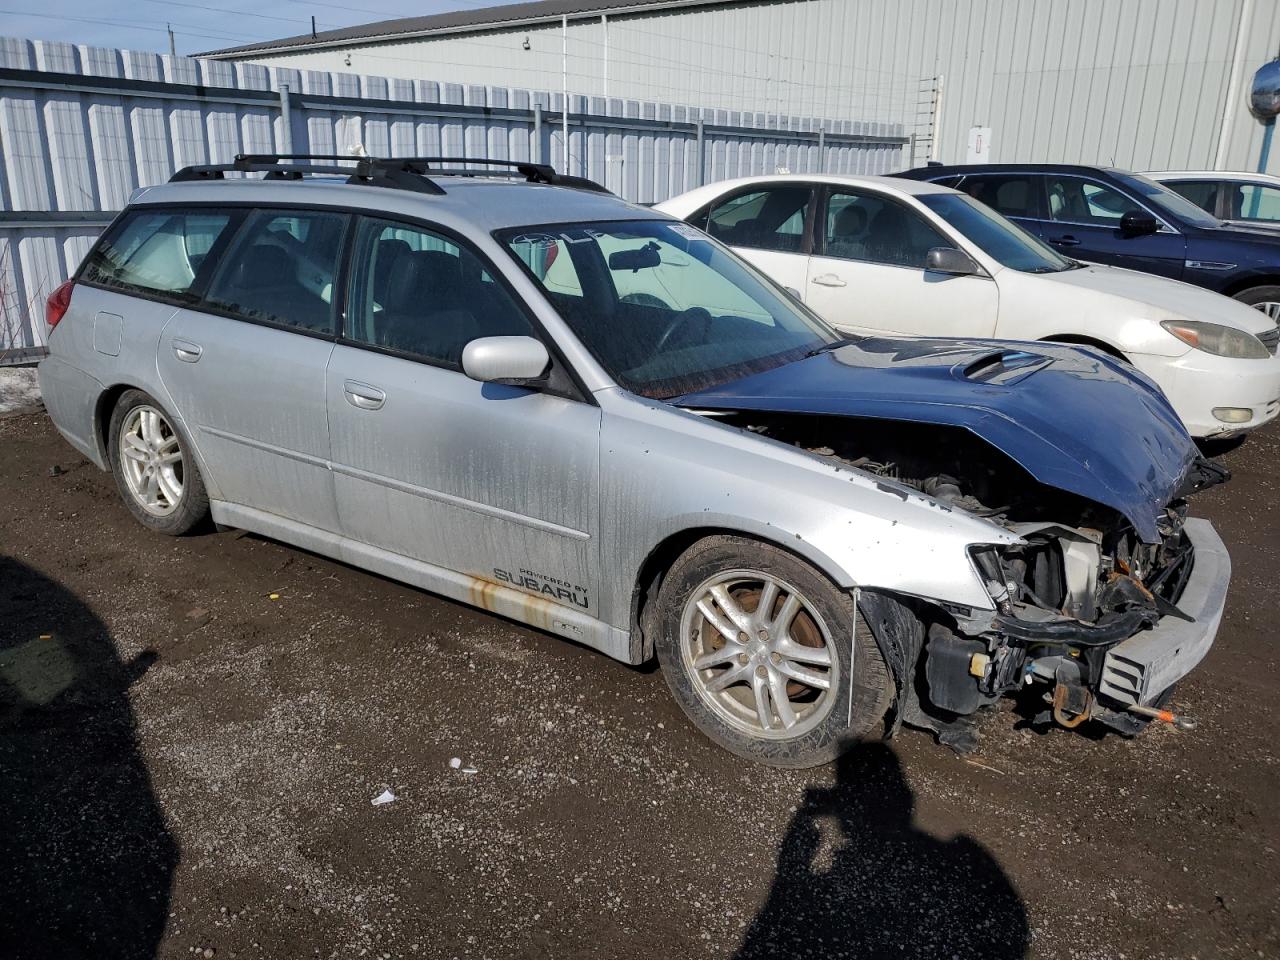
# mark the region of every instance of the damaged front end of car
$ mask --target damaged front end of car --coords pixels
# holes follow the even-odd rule
[[[1224,604],[1231,563],[1211,524],[1187,517],[1188,497],[1230,478],[1225,468],[1199,455],[1157,391],[1093,353],[1053,347],[1032,356],[1035,381],[975,388],[968,371],[990,363],[991,345],[916,341],[909,359],[917,378],[886,378],[882,361],[860,386],[876,396],[835,388],[838,367],[815,365],[802,393],[763,384],[699,394],[695,407],[718,420],[873,476],[882,491],[930,496],[940,509],[979,516],[1017,538],[1011,543],[971,544],[968,558],[991,603],[979,608],[860,587],[859,606],[898,682],[892,730],[902,723],[934,730],[942,741],[962,750],[975,744],[972,720],[979,710],[1012,693],[1035,705],[1031,722],[1074,728],[1092,719],[1126,735],[1137,734],[1154,716],[1175,720],[1163,707],[1175,683],[1199,663],[1213,642]],[[970,389],[965,402],[939,403],[930,379],[951,391]],[[840,350],[839,363],[854,368],[868,351],[865,343]],[[890,408],[883,397],[889,388],[917,391]],[[1082,370],[1104,385],[1067,389]],[[881,361],[884,351],[873,345],[869,353]]]

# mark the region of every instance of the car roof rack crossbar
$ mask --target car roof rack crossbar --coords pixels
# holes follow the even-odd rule
[[[445,192],[427,174],[459,176],[523,176],[526,181],[611,194],[604,186],[585,178],[558,174],[552,166],[533,162],[438,156],[384,158],[333,154],[238,154],[232,163],[194,165],[182,168],[169,179],[172,183],[225,178],[227,172],[263,172],[266,179],[300,180],[304,174],[348,174],[348,183],[389,187],[439,195]],[[354,169],[350,166],[338,166],[336,162],[354,164]],[[331,161],[322,166],[314,161]],[[442,167],[443,163],[462,166]],[[505,169],[472,169],[476,167]]]

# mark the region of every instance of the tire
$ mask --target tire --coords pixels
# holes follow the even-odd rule
[[[854,642],[850,644],[853,598],[801,559],[773,545],[738,536],[715,536],[697,542],[675,561],[658,592],[656,651],[669,689],[687,716],[706,737],[740,757],[778,767],[804,768],[830,762],[881,723],[894,695],[889,671],[864,619],[859,616]],[[767,590],[772,593],[770,616],[759,615]],[[791,716],[784,717],[782,699]],[[814,685],[796,678],[814,679]]]
[[[1245,289],[1235,294],[1233,299],[1266,313],[1274,320],[1280,321],[1280,285],[1263,285]],[[1263,304],[1275,304],[1269,309],[1264,308]]]
[[[122,394],[113,411],[108,430],[108,451],[111,466],[121,498],[134,517],[145,527],[159,533],[175,536],[187,533],[209,517],[208,496],[201,476],[184,438],[172,425],[172,417],[151,397],[141,390],[130,390]]]

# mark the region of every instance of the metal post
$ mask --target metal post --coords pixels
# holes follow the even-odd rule
[[[705,153],[704,122],[700,117],[696,124],[696,156],[697,167],[696,186],[702,186],[705,182]]]
[[[280,83],[279,94],[282,132],[281,137],[281,152],[287,154],[294,152],[293,147],[291,117],[290,89],[288,83]]]
[[[1275,118],[1270,118],[1265,123],[1263,140],[1258,161],[1257,172],[1264,174],[1267,170],[1275,126]],[[1261,192],[1255,189],[1255,197]]]
[[[544,163],[543,150],[542,132],[543,118],[543,109],[541,103],[535,103],[533,107],[533,160],[537,163]]]
[[[603,72],[603,88],[602,93],[603,97],[607,99],[609,94],[608,86],[609,82],[609,43],[608,20],[607,15],[601,14],[601,22],[603,34],[603,62],[602,66]]]
[[[825,133],[825,127],[820,127],[818,133],[818,146],[819,160],[818,173],[826,173]]]
[[[940,160],[941,129],[943,102],[943,96],[944,76],[939,74],[936,78],[936,87],[932,128],[931,133],[931,160]]]
[[[564,155],[563,173],[570,173],[569,148],[569,106],[567,76],[568,59],[567,54],[567,16],[562,16],[562,131]]]

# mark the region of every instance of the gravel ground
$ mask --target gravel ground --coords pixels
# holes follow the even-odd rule
[[[1202,721],[1193,735],[1155,726],[1138,739],[1022,729],[1013,710],[996,710],[983,722],[980,750],[964,760],[917,732],[858,748],[837,766],[796,773],[746,766],[707,743],[683,719],[653,668],[633,669],[554,638],[270,541],[229,533],[168,539],[147,534],[128,517],[109,478],[73,454],[42,415],[0,418],[0,786],[0,957],[610,957],[1231,958],[1280,956],[1278,682],[1273,591],[1280,571],[1279,429],[1265,431],[1223,457],[1237,478],[1194,504],[1217,523],[1232,550],[1236,577],[1219,643],[1174,701]],[[376,807],[370,801],[389,788],[397,799]]]

